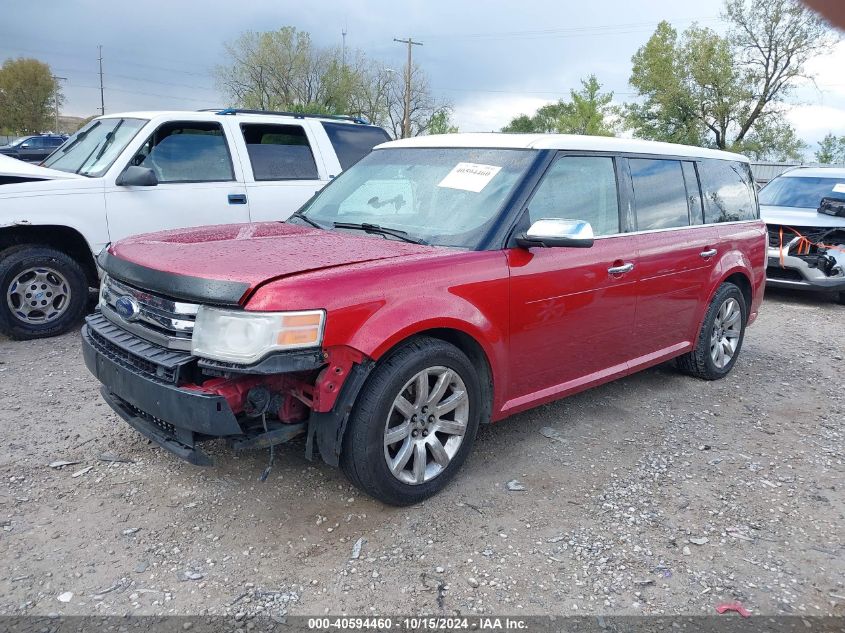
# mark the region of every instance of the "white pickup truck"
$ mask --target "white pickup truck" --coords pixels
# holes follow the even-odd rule
[[[112,114],[96,118],[65,142],[38,167],[0,156],[0,333],[18,340],[52,336],[72,328],[86,309],[90,288],[99,285],[95,257],[106,244],[130,235],[191,226],[287,219],[318,190],[380,143],[391,139],[383,129],[352,118],[227,109],[213,112],[156,111]]]

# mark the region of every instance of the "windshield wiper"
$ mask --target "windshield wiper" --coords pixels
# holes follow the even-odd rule
[[[115,126],[113,130],[108,133],[102,147],[95,157],[95,163],[102,157],[106,150],[111,144],[116,136],[116,133],[125,121],[122,118],[119,123]]]
[[[79,133],[73,141],[66,147],[62,147],[62,154],[66,154],[74,147],[80,142],[86,138],[94,129],[100,125],[100,122],[98,121],[87,130]]]
[[[422,245],[428,245],[428,242],[419,238],[411,237],[407,232],[378,225],[369,223],[358,223],[334,222],[334,227],[344,229],[354,229],[361,230],[367,233],[386,235],[392,236],[407,242]]]
[[[313,220],[307,217],[303,212],[298,211],[293,213],[290,217],[294,217],[302,220],[314,227],[319,229],[324,230],[324,227]]]

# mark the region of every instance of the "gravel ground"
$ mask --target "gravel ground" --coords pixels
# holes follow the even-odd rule
[[[473,454],[452,485],[425,504],[403,509],[388,508],[356,492],[336,469],[304,460],[302,442],[282,446],[268,482],[256,481],[267,462],[266,451],[235,456],[222,445],[210,447],[218,466],[201,470],[153,446],[109,411],[81,360],[79,334],[35,342],[0,341],[0,427],[6,443],[0,458],[0,614],[226,614],[247,624],[254,615],[315,614],[712,614],[720,602],[739,600],[754,614],[845,615],[845,579],[842,477],[845,467],[843,367],[845,308],[812,297],[770,291],[758,322],[749,330],[740,361],[727,380],[709,383],[681,376],[668,364],[481,429]]]

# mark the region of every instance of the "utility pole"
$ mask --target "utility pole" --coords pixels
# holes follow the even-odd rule
[[[342,30],[342,66],[345,70],[346,66],[346,44],[347,28],[345,24]]]
[[[55,85],[54,93],[55,119],[55,126],[54,133],[58,134],[59,132],[59,80],[65,80],[68,78],[52,75]]]
[[[104,107],[104,91],[103,82],[102,49],[102,45],[98,45],[99,57],[99,79],[100,83],[101,103],[101,115],[104,115],[105,112]]]
[[[409,138],[411,135],[411,124],[410,120],[411,98],[412,59],[412,47],[415,45],[423,46],[423,42],[415,42],[410,36],[406,40],[394,38],[394,42],[402,43],[407,45],[407,61],[405,81],[405,101],[403,123],[403,131],[402,138]]]

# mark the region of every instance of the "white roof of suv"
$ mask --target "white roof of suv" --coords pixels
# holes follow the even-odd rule
[[[340,116],[325,116],[306,114],[254,111],[241,111],[221,109],[217,110],[199,110],[195,111],[185,110],[167,110],[139,111],[112,113],[108,113],[95,118],[134,118],[147,120],[160,119],[201,120],[212,120],[216,118],[225,116],[256,117],[263,119],[270,117],[286,119],[301,119],[305,118],[335,123],[341,123],[358,124],[356,120]]]
[[[651,141],[610,137],[555,134],[467,133],[462,134],[430,135],[392,141],[379,145],[376,149],[412,147],[420,148],[431,147],[525,149],[544,149],[630,153],[696,157],[749,162],[748,158],[739,154],[706,148]]]
[[[799,167],[789,170],[781,174],[780,177],[798,177],[821,178],[828,178],[841,180],[845,179],[845,168],[839,167]]]

